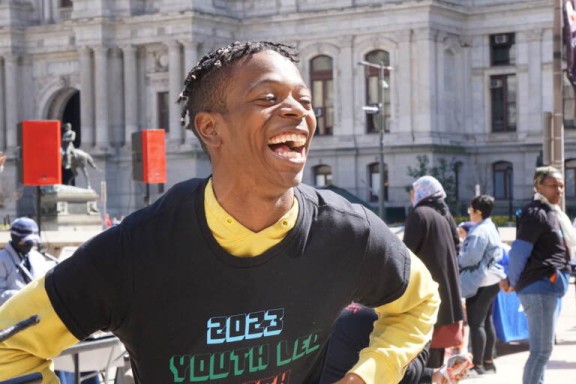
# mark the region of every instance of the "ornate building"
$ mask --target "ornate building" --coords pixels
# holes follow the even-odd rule
[[[26,189],[16,182],[17,124],[23,120],[54,119],[72,123],[77,146],[93,155],[102,171],[91,173],[93,187],[106,180],[108,213],[121,216],[143,205],[149,192],[154,199],[168,187],[186,178],[209,174],[209,163],[193,135],[179,127],[179,107],[175,102],[187,72],[208,49],[236,40],[276,40],[295,44],[301,52],[301,70],[311,86],[319,125],[303,181],[321,186],[332,183],[377,206],[380,181],[380,130],[383,125],[384,198],[390,220],[401,220],[409,201],[406,188],[413,180],[407,169],[419,167],[418,156],[426,156],[434,166],[445,165],[456,174],[456,193],[463,207],[478,190],[496,196],[500,213],[508,214],[532,195],[531,176],[541,153],[547,113],[552,111],[553,89],[552,78],[553,0],[93,0],[0,0],[0,148],[9,156],[0,183],[5,212],[13,215]],[[150,128],[166,129],[168,184],[146,186],[132,180],[131,133]],[[572,89],[566,87],[565,143],[567,202],[571,207],[576,197],[576,133],[574,129]]]

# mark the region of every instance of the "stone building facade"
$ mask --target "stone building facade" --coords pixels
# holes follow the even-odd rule
[[[17,127],[22,120],[55,119],[73,123],[77,146],[93,155],[102,171],[91,173],[93,187],[106,181],[107,211],[117,217],[142,206],[148,193],[154,199],[172,185],[188,177],[209,175],[209,163],[193,135],[179,126],[180,107],[175,102],[187,72],[208,49],[238,40],[270,40],[296,44],[301,54],[300,68],[312,88],[319,126],[304,178],[305,183],[320,185],[332,183],[377,206],[380,177],[380,127],[384,125],[385,203],[391,217],[400,220],[409,203],[406,188],[413,181],[407,167],[418,168],[418,156],[426,156],[435,167],[443,164],[456,171],[457,196],[463,208],[477,191],[496,196],[500,213],[508,214],[532,195],[531,176],[542,150],[545,116],[552,111],[553,89],[552,77],[553,0],[147,0],[0,0],[0,148],[9,156],[0,184],[5,213],[14,214],[27,189],[16,183]],[[168,184],[147,186],[132,180],[131,133],[150,128],[166,129]],[[576,197],[576,129],[567,112],[565,136],[567,203],[570,207]],[[566,103],[573,109],[572,89],[566,88]]]

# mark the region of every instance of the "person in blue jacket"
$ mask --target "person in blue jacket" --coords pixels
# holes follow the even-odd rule
[[[473,198],[468,209],[470,220],[473,223],[462,245],[458,259],[462,295],[466,300],[466,307],[467,319],[470,330],[470,341],[472,350],[474,367],[472,368],[476,374],[482,375],[488,370],[495,372],[496,368],[493,361],[494,356],[493,352],[496,341],[496,335],[492,317],[492,305],[499,291],[499,281],[506,277],[503,267],[498,262],[502,257],[502,246],[498,230],[492,221],[490,217],[494,204],[494,197],[487,195],[480,195]]]

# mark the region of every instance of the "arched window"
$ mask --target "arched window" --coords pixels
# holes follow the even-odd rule
[[[384,121],[385,132],[389,126],[390,114],[390,73],[388,69],[383,70],[383,79],[382,83],[379,82],[380,72],[379,68],[368,66],[364,66],[365,70],[366,84],[366,105],[378,107],[382,99],[384,105],[376,112],[366,111],[366,129],[368,133],[379,132]],[[378,65],[386,66],[390,66],[389,52],[382,50],[374,50],[365,55],[365,61]]]
[[[388,166],[384,163],[384,180],[382,184],[380,181],[379,163],[372,163],[368,165],[369,185],[369,200],[372,202],[377,202],[378,200],[381,185],[384,189],[384,201],[388,201]]]
[[[323,187],[328,186],[332,184],[332,171],[329,165],[322,164],[314,167],[313,168],[314,185],[318,187]]]
[[[331,57],[324,55],[313,57],[310,63],[311,72],[310,76],[312,91],[312,100],[315,114],[317,118],[318,124],[316,132],[317,135],[329,135],[333,134],[334,118],[334,93],[333,70],[333,61]]]
[[[494,190],[493,194],[495,199],[513,199],[513,168],[512,163],[504,161],[493,163],[493,186]]]
[[[576,159],[570,159],[565,161],[565,197],[572,198],[576,197]]]

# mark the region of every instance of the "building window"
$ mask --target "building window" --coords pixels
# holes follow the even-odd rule
[[[378,202],[379,192],[380,192],[379,187],[383,186],[384,201],[388,201],[388,166],[384,163],[384,181],[382,184],[380,181],[379,163],[372,163],[368,165],[369,181],[369,201],[374,202]]]
[[[60,7],[63,8],[72,8],[73,6],[73,0],[60,0]]]
[[[515,50],[515,33],[504,33],[502,34],[498,34],[490,35],[490,52],[491,66],[513,65],[516,63]]]
[[[383,84],[379,83],[379,69],[374,67],[364,66],[366,81],[366,105],[369,106],[379,107],[380,98],[383,100],[383,108],[379,108],[377,112],[366,112],[366,129],[368,133],[379,132],[382,126],[382,112],[384,112],[384,127],[389,127],[390,113],[390,73],[388,69],[384,69],[383,80]],[[382,50],[374,50],[365,55],[365,61],[379,65],[390,66],[389,52]]]
[[[564,174],[565,182],[565,197],[572,198],[576,197],[576,159],[570,159],[565,162],[565,170]]]
[[[490,77],[491,112],[492,132],[501,132],[516,131],[517,119],[516,96],[517,90],[516,75],[496,75]]]
[[[495,199],[512,199],[513,193],[513,165],[509,162],[496,162],[493,166],[493,180],[494,192],[493,194]]]
[[[169,112],[169,104],[170,106],[169,92],[159,92],[157,95],[157,124],[158,128],[163,129],[168,133],[170,125]]]
[[[326,165],[320,165],[313,167],[314,185],[318,187],[324,187],[328,186],[332,184],[332,171],[330,166]]]
[[[329,135],[333,134],[334,118],[334,93],[333,70],[333,61],[331,57],[323,55],[315,57],[311,60],[310,65],[311,70],[310,77],[312,88],[313,105],[318,124],[316,131],[316,135]]]
[[[563,75],[563,102],[564,124],[564,128],[568,129],[572,129],[576,128],[576,110],[575,98],[574,93],[575,91],[569,80]]]

